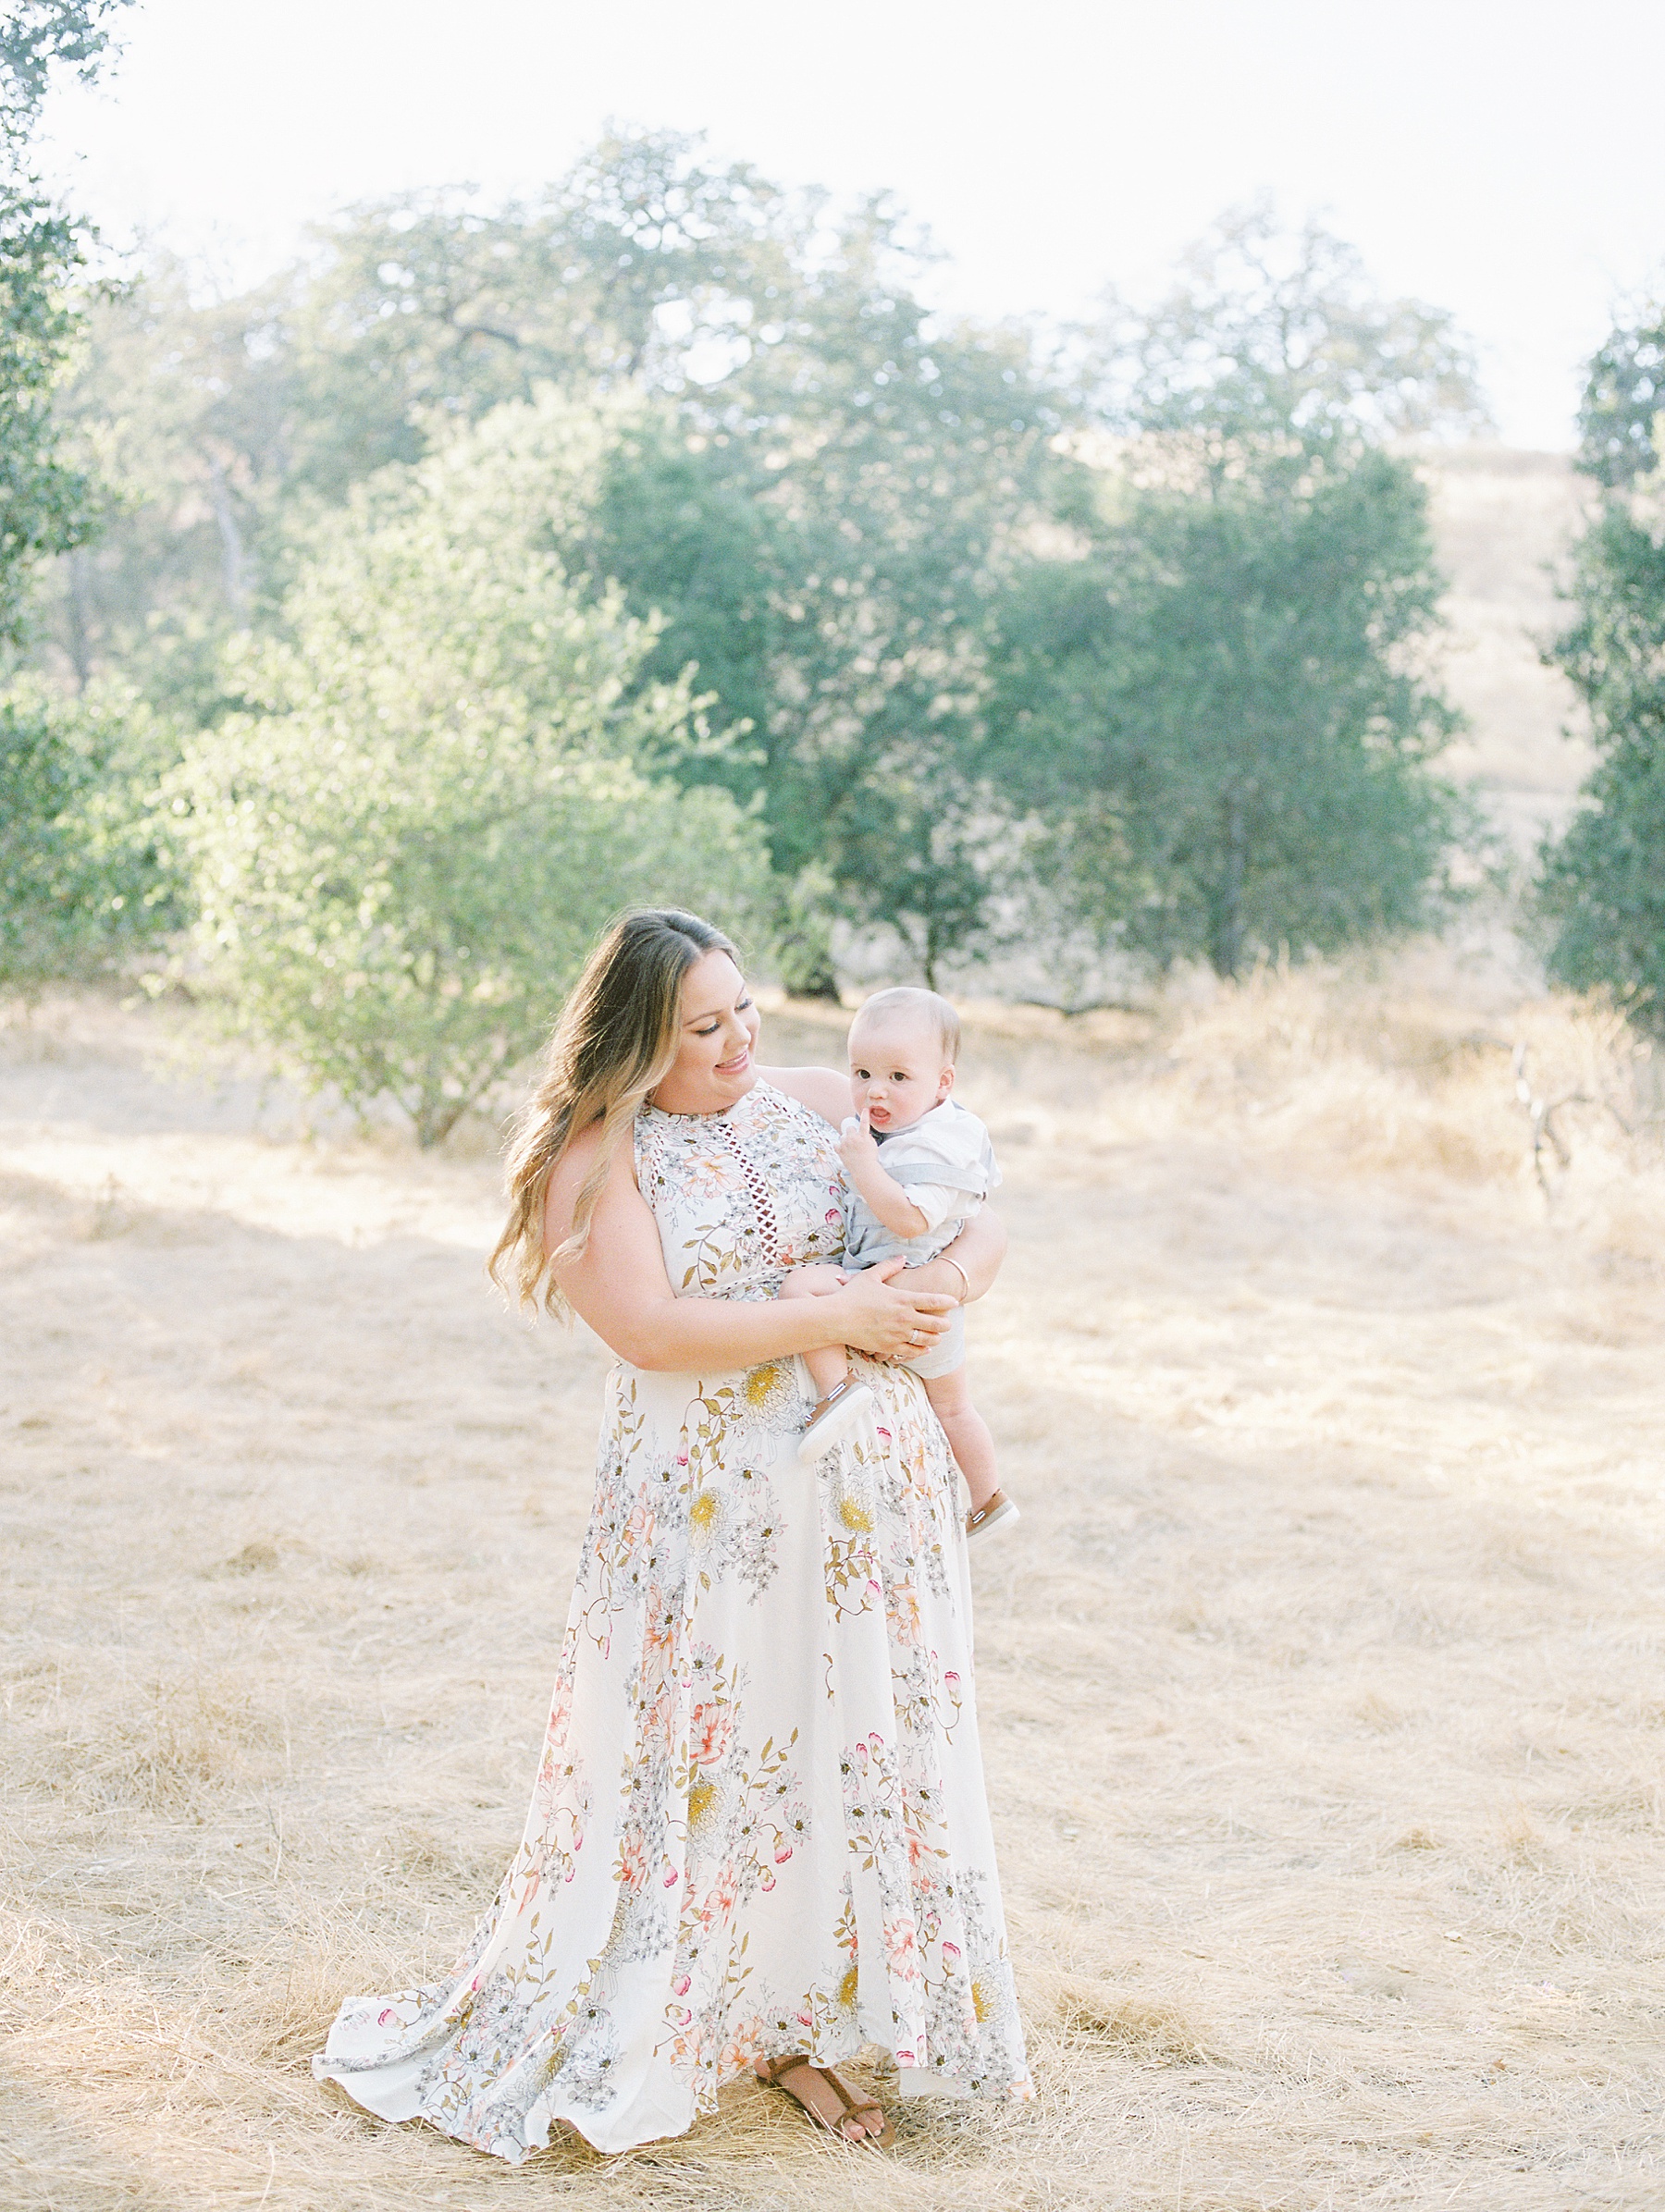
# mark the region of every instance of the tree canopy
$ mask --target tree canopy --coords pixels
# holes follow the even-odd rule
[[[1116,466],[1090,487],[1070,483],[1066,552],[1027,566],[997,609],[989,761],[1003,791],[1030,818],[1032,862],[1075,918],[1106,946],[1155,961],[1204,957],[1229,977],[1256,948],[1326,949],[1425,920],[1456,819],[1451,795],[1425,769],[1457,726],[1418,650],[1434,624],[1440,584],[1415,470],[1382,447],[1389,432],[1472,423],[1479,407],[1470,365],[1443,314],[1371,293],[1353,252],[1313,225],[1284,238],[1263,209],[1230,217],[1190,256],[1173,290],[1141,313],[1116,301],[1087,358],[1085,379],[1121,437]]]
[[[114,17],[130,0],[13,0],[0,24],[0,645],[18,642],[37,562],[82,544],[92,527],[96,502],[94,479],[63,457],[62,428],[51,404],[81,324],[68,289],[84,260],[82,226],[50,201],[29,168],[30,144],[55,68],[69,65],[85,80],[95,75],[111,44]]]
[[[1547,656],[1564,671],[1585,705],[1597,760],[1581,793],[1581,806],[1562,836],[1546,841],[1536,905],[1549,930],[1549,967],[1554,977],[1580,989],[1603,988],[1645,1027],[1665,1037],[1665,508],[1655,403],[1664,335],[1657,311],[1645,311],[1632,326],[1617,330],[1593,360],[1585,415],[1584,466],[1606,489],[1599,512],[1577,547],[1569,591],[1572,618]]]

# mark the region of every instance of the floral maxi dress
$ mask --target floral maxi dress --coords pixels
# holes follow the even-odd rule
[[[880,1407],[876,1422],[810,1470],[795,1455],[813,1392],[798,1360],[699,1377],[617,1367],[610,1373],[595,1493],[525,1835],[491,1911],[445,1984],[346,2003],[314,2069],[388,2120],[422,2117],[452,2136],[518,2163],[565,2120],[604,2153],[682,2132],[754,2058],[801,2050],[830,2065],[876,2044],[894,2055],[901,2090],[1026,2099],[1030,2094],[1006,1950],[973,1705],[970,1622],[956,1473],[920,1383],[907,1370],[854,1358]],[[659,1223],[672,1283],[680,1295],[767,1298],[788,1266],[836,1258],[843,1243],[841,1171],[827,1124],[761,1084],[724,1114],[676,1116],[645,1109],[635,1129],[636,1178]]]

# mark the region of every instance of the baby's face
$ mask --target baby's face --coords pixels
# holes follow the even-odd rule
[[[892,1021],[867,1026],[857,1023],[851,1032],[849,1046],[853,1103],[857,1115],[867,1110],[870,1126],[877,1132],[895,1131],[910,1125],[949,1096],[954,1077],[953,1066],[943,1060],[941,1040],[931,1027]]]

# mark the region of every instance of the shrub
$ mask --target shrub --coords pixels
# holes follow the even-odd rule
[[[615,600],[573,590],[534,513],[514,517],[480,499],[468,443],[414,472],[390,471],[322,524],[284,605],[285,643],[260,648],[245,681],[265,711],[235,716],[191,742],[169,787],[170,821],[195,890],[197,952],[237,1022],[270,1043],[295,1072],[361,1107],[385,1094],[407,1110],[424,1147],[437,1143],[538,1040],[596,931],[623,903],[681,902],[740,919],[766,879],[757,825],[724,791],[676,789],[662,766],[698,738],[685,686],[631,687],[654,636]]]
[[[157,855],[147,817],[147,799],[172,747],[166,732],[137,699],[109,688],[77,701],[56,696],[38,682],[19,681],[0,700],[0,987],[31,998],[53,980],[81,980],[116,971],[179,921],[176,884]]]

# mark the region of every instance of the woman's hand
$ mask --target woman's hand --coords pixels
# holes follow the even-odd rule
[[[916,1287],[911,1281],[893,1282],[906,1267],[900,1256],[855,1274],[845,1288],[819,1302],[821,1319],[838,1319],[839,1340],[850,1347],[884,1358],[906,1358],[919,1352],[950,1325],[947,1317],[956,1302],[952,1296]]]

